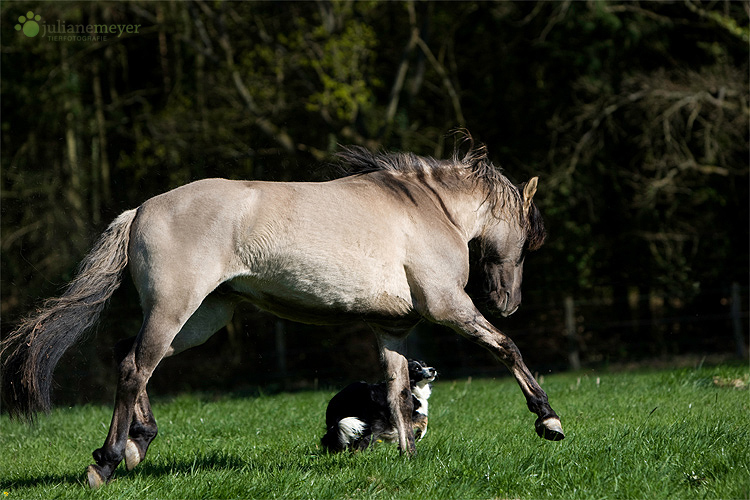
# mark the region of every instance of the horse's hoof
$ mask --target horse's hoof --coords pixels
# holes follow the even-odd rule
[[[106,481],[99,471],[98,466],[94,465],[90,465],[87,469],[87,475],[89,487],[93,490],[97,490],[102,486],[106,484]]]
[[[559,441],[565,438],[562,428],[560,420],[554,417],[552,417],[540,422],[538,420],[535,425],[537,434],[542,438],[553,441]]]
[[[142,458],[139,450],[136,444],[129,438],[126,443],[125,452],[125,462],[127,470],[131,471],[141,462]]]

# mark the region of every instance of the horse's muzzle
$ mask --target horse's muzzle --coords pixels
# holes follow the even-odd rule
[[[488,302],[492,309],[493,309],[503,317],[508,317],[516,311],[520,305],[520,303],[513,303],[511,299],[511,294],[506,291],[501,291],[495,290],[490,293]]]
[[[521,305],[516,305],[512,310],[508,311],[509,310],[504,310],[499,313],[504,317],[508,317],[517,311],[520,306]]]

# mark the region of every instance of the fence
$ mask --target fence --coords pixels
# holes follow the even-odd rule
[[[708,298],[682,304],[657,292],[640,293],[637,289],[630,289],[625,297],[618,297],[608,287],[577,295],[539,290],[525,292],[523,306],[511,318],[490,318],[493,322],[517,343],[529,368],[541,373],[683,354],[733,353],[746,360],[748,327],[747,287],[734,284],[705,293]],[[229,327],[220,331],[205,344],[162,362],[149,385],[153,394],[170,394],[183,391],[243,390],[258,387],[288,389],[328,386],[337,387],[354,380],[378,380],[380,376],[375,337],[369,328],[361,324],[333,327],[319,327],[288,322],[247,307],[239,310]],[[489,353],[446,328],[422,322],[410,336],[408,345],[411,356],[421,358],[438,368],[444,378],[472,376],[505,376],[508,372]],[[110,401],[115,383],[115,368],[111,353],[112,341],[105,323],[96,341],[77,347],[60,365],[56,374],[59,401]],[[126,316],[122,311],[110,311],[109,321],[121,323]],[[127,330],[138,330],[138,315],[131,315],[133,324]]]
[[[748,311],[742,311],[741,286],[735,282],[730,286],[730,298],[722,305],[729,305],[728,311],[716,314],[704,315],[699,318],[684,315],[676,316],[663,316],[657,319],[643,320],[619,320],[608,325],[615,327],[628,327],[635,328],[643,326],[649,326],[703,322],[719,322],[727,320],[731,322],[731,330],[734,343],[734,351],[737,357],[741,359],[747,357],[747,348],[745,342],[747,329],[742,324],[748,317]],[[564,298],[565,324],[565,334],[568,339],[568,357],[569,367],[575,371],[581,369],[580,352],[581,341],[576,313],[576,303],[573,297],[569,295]],[[579,304],[579,306],[600,305],[605,302],[587,301]],[[646,297],[638,296],[637,301],[647,299],[653,303],[654,297],[650,295]]]
[[[748,311],[746,306],[747,289],[736,283],[722,289],[710,291],[715,300],[698,311],[693,305],[667,300],[660,292],[638,293],[637,289],[630,289],[625,303],[619,303],[611,293],[598,297],[574,297],[571,293],[559,297],[531,297],[512,318],[492,320],[518,344],[528,363],[541,370],[578,369],[611,361],[621,361],[693,353],[734,353],[739,359],[748,356],[746,347]],[[265,353],[277,361],[269,364],[264,380],[300,381],[312,377],[320,381],[379,377],[374,335],[367,328],[354,326],[336,329],[304,328],[282,320],[274,320],[274,351]],[[450,376],[506,374],[506,370],[485,351],[443,327],[422,323],[409,338],[409,355],[425,359]],[[321,336],[326,339],[321,347]]]

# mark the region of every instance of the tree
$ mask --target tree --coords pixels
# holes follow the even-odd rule
[[[586,315],[591,358],[633,353],[632,342],[663,335],[658,351],[673,352],[708,336],[712,322],[691,322],[681,327],[685,342],[668,340],[672,325],[653,326],[649,315],[719,317],[731,282],[746,283],[748,268],[748,18],[746,2],[649,2],[207,2],[47,2],[35,8],[43,25],[140,24],[139,32],[97,40],[56,41],[10,29],[2,30],[2,147],[0,181],[2,193],[2,322],[4,331],[38,299],[55,294],[73,274],[76,265],[93,240],[118,213],[164,191],[196,179],[213,176],[275,180],[323,180],[338,174],[329,166],[340,143],[442,156],[452,152],[446,133],[464,125],[516,183],[540,175],[539,203],[549,229],[549,243],[526,263],[525,305],[508,325],[537,348],[524,349],[552,364],[555,350],[565,347],[561,297],[569,294],[598,303]],[[241,347],[261,355],[274,348],[260,335],[247,341],[243,333],[276,328],[250,310],[237,318],[230,336],[234,353]],[[102,328],[103,345],[131,334],[135,326],[122,319]],[[113,317],[138,319],[134,290],[126,289],[127,300],[113,302]],[[7,29],[29,6],[7,1],[0,8]],[[307,337],[305,327],[289,325],[285,333],[303,343]],[[303,350],[290,358],[286,368],[306,367]],[[423,332],[455,347],[452,333]],[[356,336],[328,330],[324,335],[334,340]]]

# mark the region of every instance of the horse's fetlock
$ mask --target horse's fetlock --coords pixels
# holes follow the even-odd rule
[[[139,422],[134,422],[131,426],[129,431],[129,435],[132,439],[137,440],[143,440],[149,442],[153,440],[156,436],[158,432],[157,426],[153,425],[145,425]]]
[[[532,396],[527,399],[527,406],[530,412],[534,413],[542,417],[542,411],[543,413],[544,406],[548,406],[545,401],[540,398]]]
[[[118,453],[112,450],[107,449],[103,447],[95,450],[92,455],[96,463],[101,467],[106,467],[118,464],[122,459],[122,453]]]

